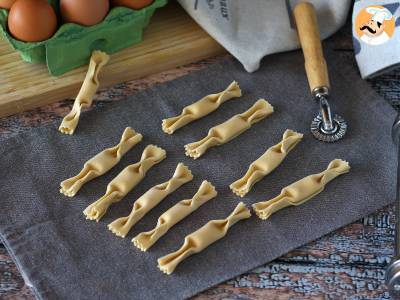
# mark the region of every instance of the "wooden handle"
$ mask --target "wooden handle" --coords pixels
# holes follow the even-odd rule
[[[329,80],[326,62],[323,54],[316,14],[314,6],[311,3],[303,2],[296,5],[294,9],[294,16],[300,41],[305,59],[305,68],[311,91],[312,91],[316,88],[325,86],[329,88]]]

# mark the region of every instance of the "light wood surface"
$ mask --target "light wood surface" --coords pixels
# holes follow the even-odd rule
[[[303,2],[295,6],[294,11],[294,15],[297,29],[305,60],[305,67],[311,92],[316,88],[324,86],[329,87],[329,80],[326,62],[324,58],[320,37],[320,34],[315,9],[313,5],[307,2]]]
[[[182,65],[220,54],[225,53],[224,49],[217,43],[190,18],[178,4],[172,3],[156,12],[144,34],[144,39],[142,43],[123,50],[113,55],[109,63],[103,70],[100,76],[100,80],[102,88],[173,68]],[[45,65],[41,64],[30,64],[22,61],[19,56],[4,40],[0,39],[0,117],[10,115],[71,97],[75,97],[84,78],[87,67],[82,67],[69,72],[59,77],[53,77],[49,75]]]

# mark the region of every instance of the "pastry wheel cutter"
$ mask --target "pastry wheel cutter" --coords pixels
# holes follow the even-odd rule
[[[314,6],[310,3],[306,2],[300,2],[294,6],[293,13],[296,26],[305,61],[305,68],[311,92],[313,97],[319,104],[320,110],[319,114],[315,117],[311,123],[311,132],[315,138],[324,142],[335,142],[343,138],[347,130],[347,122],[339,115],[333,114],[330,106],[328,100],[330,84],[326,62],[324,58],[321,42],[316,13]]]

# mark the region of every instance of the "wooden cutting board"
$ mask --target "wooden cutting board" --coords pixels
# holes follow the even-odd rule
[[[100,78],[102,88],[162,71],[220,54],[225,53],[224,49],[194,22],[178,4],[172,3],[156,12],[144,34],[143,42],[112,55],[110,62],[102,71]],[[50,76],[45,65],[27,63],[21,60],[18,53],[13,50],[4,40],[0,38],[0,117],[6,116],[68,98],[75,97],[85,76],[87,67],[82,67],[69,72],[59,77]]]

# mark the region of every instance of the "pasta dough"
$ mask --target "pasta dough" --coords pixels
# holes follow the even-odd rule
[[[240,202],[234,210],[226,219],[216,220],[212,220],[207,223],[201,228],[185,237],[182,247],[176,251],[158,259],[158,266],[161,271],[169,275],[174,271],[178,264],[188,257],[203,250],[207,247],[226,235],[230,227],[237,223],[238,221],[249,218],[251,215],[250,211],[243,202]]]
[[[91,106],[94,96],[99,86],[98,76],[103,66],[106,65],[109,60],[109,55],[103,52],[99,51],[94,51],[91,57],[88,70],[84,81],[72,108],[72,109],[64,118],[58,130],[62,133],[72,135],[77,127],[82,108],[87,108]]]
[[[196,210],[202,205],[213,198],[216,197],[217,193],[214,186],[208,181],[203,181],[200,187],[194,196],[190,199],[186,199],[179,202],[162,214],[159,218],[156,226],[153,230],[146,232],[142,232],[132,239],[132,241],[136,247],[143,251],[147,250],[160,238],[167,233],[169,229],[189,215]]]
[[[240,179],[236,181],[230,185],[231,190],[238,196],[242,197],[248,193],[255,183],[261,180],[262,178],[270,173],[280,165],[290,151],[301,141],[303,134],[298,133],[289,129],[284,132],[282,140],[277,144],[271,147],[260,157],[252,163],[250,165],[245,175]]]
[[[260,99],[249,109],[245,112],[234,116],[228,120],[210,129],[207,136],[201,140],[190,144],[185,145],[186,155],[196,159],[205,153],[209,148],[221,145],[231,140],[250,128],[253,124],[262,120],[273,112],[273,107],[265,99]]]
[[[86,162],[82,170],[74,177],[64,180],[60,185],[60,192],[67,196],[71,197],[75,196],[82,186],[89,181],[104,174],[114,167],[129,150],[141,141],[143,137],[133,129],[127,126],[123,133],[119,143],[115,146],[104,150],[93,157]]]
[[[141,159],[139,162],[130,165],[125,168],[108,184],[106,192],[102,197],[90,205],[83,211],[86,216],[86,219],[99,221],[106,212],[109,206],[113,203],[118,202],[142,180],[150,168],[164,160],[166,156],[166,152],[165,150],[154,145],[148,145],[144,150],[142,154]]]
[[[323,191],[326,184],[338,176],[349,172],[350,168],[349,163],[339,159],[334,159],[328,166],[326,170],[318,174],[314,174],[306,177],[282,189],[280,194],[276,197],[268,201],[253,204],[253,208],[258,217],[264,220],[268,218],[274,213],[288,206],[297,206],[304,203],[318,194]]]
[[[114,234],[121,237],[125,237],[133,226],[140,220],[153,208],[161,202],[165,198],[184,184],[192,180],[193,176],[189,168],[182,163],[179,163],[171,179],[165,182],[155,186],[150,189],[138,199],[134,203],[132,210],[129,216],[120,218],[109,224],[108,227]]]
[[[188,124],[209,114],[214,111],[223,103],[233,98],[241,97],[241,91],[239,86],[237,82],[233,81],[225,90],[219,93],[215,94],[211,94],[188,106],[184,108],[179,116],[174,117],[162,120],[162,127],[163,131],[169,134],[173,133],[178,129]]]

